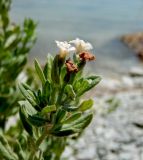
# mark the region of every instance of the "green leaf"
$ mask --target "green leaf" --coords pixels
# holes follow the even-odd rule
[[[27,115],[33,115],[37,113],[36,109],[34,108],[33,107],[27,100],[25,101],[20,101],[18,102],[21,107],[23,107],[26,114]]]
[[[56,111],[56,105],[49,105],[51,106],[47,106],[43,108],[41,112],[45,114],[46,113],[53,112],[51,111]]]
[[[47,62],[44,68],[44,71],[43,71],[46,78],[50,83],[51,81],[51,74],[52,70],[53,58],[49,53],[47,57]]]
[[[72,129],[66,129],[68,130],[55,131],[52,132],[53,135],[59,137],[64,137],[69,136],[77,132]]]
[[[67,115],[67,114],[66,110],[62,109],[59,109],[56,114],[55,123],[56,124],[61,123],[61,121],[64,121]]]
[[[16,34],[14,34],[10,36],[5,43],[4,46],[5,49],[9,49],[15,45],[17,45],[19,41],[19,39]]]
[[[49,81],[46,81],[45,85],[43,86],[43,90],[42,95],[47,103],[49,102],[51,91],[51,83],[50,85]]]
[[[37,96],[37,101],[38,105],[40,105],[42,101],[42,93],[40,89],[38,89],[37,94],[36,98]],[[40,106],[40,108],[41,108],[41,107]]]
[[[33,96],[31,92],[26,90],[21,83],[20,85],[19,83],[19,88],[24,97],[34,106],[38,105],[37,104],[36,101],[34,97],[34,94]]]
[[[78,113],[75,113],[71,115],[66,119],[63,121],[63,124],[66,124],[71,123],[76,120],[81,116],[81,112],[76,112]]]
[[[33,125],[37,127],[42,127],[43,126],[48,122],[50,122],[46,119],[45,119],[39,115],[37,114],[36,114],[32,116],[29,115],[28,117],[28,121]]]
[[[25,107],[20,107],[19,113],[21,122],[22,122],[24,128],[29,134],[30,135],[32,136],[33,135],[32,126],[29,124],[27,119],[28,115],[25,109],[23,108]]]
[[[73,87],[75,92],[77,93],[78,92],[82,89],[84,88],[82,87],[86,88],[88,84],[89,83],[85,80],[87,79],[82,78],[77,80],[76,80]]]
[[[76,120],[67,124],[60,124],[53,128],[52,128],[51,132],[53,135],[62,137],[71,135],[73,134],[82,132],[84,128],[85,129],[88,126],[91,121],[93,117],[93,114],[92,113],[88,113],[88,114],[82,116]]]
[[[66,85],[64,92],[67,96],[69,98],[73,100],[75,99],[76,95],[73,89],[72,85],[68,84],[69,85]]]
[[[28,84],[24,83],[22,83],[22,86],[27,90],[33,91],[32,90],[32,89]]]
[[[88,99],[90,100],[83,101],[79,107],[78,111],[79,110],[82,111],[85,111],[89,109],[93,106],[94,102],[92,99]]]
[[[25,154],[24,152],[19,141],[17,139],[15,143],[16,143],[15,149],[15,153],[16,152],[20,160],[25,160],[26,156],[25,157],[26,152]]]
[[[53,83],[57,84],[58,86],[60,84],[60,80],[59,69],[60,71],[59,64],[59,55],[56,55],[53,61],[52,69],[51,76]]]
[[[15,159],[15,157],[13,157],[3,145],[0,141],[0,157],[2,157],[6,159],[7,160],[13,160],[17,160],[17,158]]]
[[[95,86],[101,81],[101,77],[99,76],[90,76],[86,78],[88,81],[90,85],[88,89],[87,87],[87,91],[94,87]]]
[[[43,72],[41,67],[38,61],[35,59],[35,68],[38,75],[43,85],[46,83],[46,79]]]
[[[71,123],[67,124],[64,124],[61,129],[61,130],[65,130],[71,128],[78,130],[78,132],[81,132],[84,128],[88,126],[91,121],[93,117],[93,114],[92,113],[88,113],[88,114],[83,115],[79,118]]]
[[[7,29],[5,33],[6,39],[12,35],[15,34],[19,34],[20,32],[20,26],[11,26],[11,27]]]
[[[83,121],[84,122],[76,122],[78,123],[73,126],[73,127],[79,129],[80,128],[81,129],[80,132],[84,129],[89,125],[93,118],[93,114],[88,114],[90,115],[85,115],[87,116],[83,117],[84,118]],[[81,117],[81,119],[82,119],[82,118]]]
[[[5,148],[9,153],[9,155],[10,153],[13,158],[14,156],[14,159],[18,159],[17,155],[13,152],[13,150],[9,144],[5,136],[0,133],[0,141]]]
[[[64,104],[63,107],[63,109],[69,112],[76,111],[78,110],[78,107],[73,105],[68,104]]]
[[[75,84],[74,82],[74,87],[73,87],[75,92],[77,93],[77,97],[78,95],[79,97],[89,90],[95,86],[100,82],[101,78],[98,76],[91,76],[86,78],[82,78],[78,80],[76,80]]]

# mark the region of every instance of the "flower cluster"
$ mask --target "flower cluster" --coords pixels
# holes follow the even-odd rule
[[[68,53],[74,53],[75,51],[75,47],[71,46],[71,44],[67,43],[69,42],[63,41],[65,42],[55,41],[57,45],[60,50],[59,53],[61,57],[65,57]]]
[[[19,102],[20,108],[19,113],[22,124],[31,139],[33,147],[29,146],[26,149],[31,152],[22,159],[37,159],[41,156],[40,160],[60,160],[63,151],[67,144],[68,139],[72,137],[78,138],[84,130],[90,123],[93,117],[93,112],[92,107],[94,102],[91,98],[86,100],[82,100],[81,97],[88,91],[94,87],[100,82],[101,78],[97,75],[83,76],[83,70],[87,61],[95,60],[95,56],[89,52],[92,48],[92,44],[79,39],[68,42],[64,41],[64,42],[55,41],[59,49],[58,54],[53,57],[52,55],[48,55],[47,60],[43,68],[36,59],[35,62],[35,69],[38,77],[41,83],[41,87],[34,89],[27,84],[22,83],[18,86],[25,99]],[[72,55],[68,55],[69,53],[73,53]]]
[[[66,53],[66,54],[70,53],[74,53],[74,52],[78,53],[78,54],[82,52],[89,51],[94,48],[93,47],[89,42],[86,42],[78,38],[76,38],[76,39],[69,42],[65,41],[63,42],[59,41],[55,41],[59,49],[60,49],[60,53]],[[72,44],[75,46],[70,45]]]
[[[70,44],[74,44],[76,48],[77,53],[80,53],[84,51],[88,51],[94,48],[92,46],[89,42],[86,42],[82,40],[81,40],[78,38],[76,38],[76,39],[69,42]]]
[[[60,49],[59,54],[60,58],[64,59],[67,55],[71,53],[75,53],[78,58],[81,63],[88,61],[95,60],[95,56],[91,53],[89,51],[93,49],[93,47],[89,42],[85,42],[85,41],[78,38],[75,38],[77,39],[68,42],[66,41],[62,42],[58,41],[55,41],[59,49]],[[65,65],[66,63],[67,72],[70,73],[74,73],[78,72],[78,66],[75,64],[69,59],[67,61],[66,59]]]

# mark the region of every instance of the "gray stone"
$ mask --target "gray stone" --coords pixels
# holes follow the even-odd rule
[[[143,82],[138,76],[138,84],[136,78],[132,78],[133,86],[131,84],[126,87],[127,91],[121,90],[125,88],[125,83],[121,79],[119,86],[117,90],[116,97],[121,101],[120,106],[113,112],[107,115],[101,114],[104,110],[106,103],[104,103],[106,99],[113,95],[112,93],[107,95],[103,93],[103,96],[97,97],[95,99],[96,115],[93,120],[91,125],[87,129],[79,140],[72,142],[72,148],[77,151],[70,157],[74,157],[77,160],[143,160],[143,127],[142,129],[143,123],[143,85],[141,85]],[[116,90],[113,86],[114,89]]]
[[[143,76],[143,68],[141,67],[132,67],[130,70],[129,74],[134,77],[141,76]]]

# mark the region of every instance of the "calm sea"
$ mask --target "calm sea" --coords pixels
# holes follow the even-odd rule
[[[91,63],[90,67],[95,71],[104,71],[121,72],[130,68],[130,66],[135,65],[139,63],[135,57],[134,53],[120,42],[120,36],[125,34],[134,32],[143,31],[143,0],[71,0],[13,0],[11,15],[14,20],[18,22],[22,22],[25,17],[31,17],[39,23],[37,30],[38,36],[38,40],[29,57],[31,61],[35,56],[42,61],[44,61],[47,54],[49,52],[53,54],[56,52],[56,46],[54,42],[56,40],[69,40],[73,39],[77,37],[88,41],[92,43],[94,47],[94,53],[98,59],[95,64]]]

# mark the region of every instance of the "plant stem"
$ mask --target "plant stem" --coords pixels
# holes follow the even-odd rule
[[[38,148],[47,135],[46,131],[45,133],[42,134],[41,137],[40,136],[36,143],[36,145]]]
[[[36,142],[35,146],[37,147],[34,147],[34,148],[31,152],[28,160],[33,160],[36,154],[36,152],[37,152],[40,145],[46,137],[47,136],[47,132],[44,132],[39,138]]]
[[[60,160],[60,156],[57,155],[55,158],[55,160]]]

